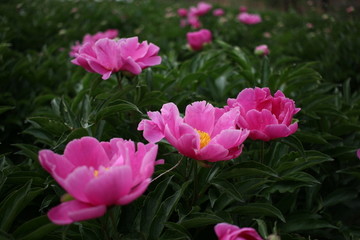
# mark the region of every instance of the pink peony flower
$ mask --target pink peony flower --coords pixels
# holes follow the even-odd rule
[[[179,8],[177,11],[178,15],[181,17],[186,17],[188,13],[187,9],[183,8]]]
[[[208,30],[206,29],[202,29],[196,32],[188,32],[187,35],[187,40],[189,45],[193,50],[198,51],[202,49],[204,45],[212,42],[212,33]]]
[[[255,229],[246,227],[247,228],[240,228],[237,226],[226,223],[220,223],[215,226],[215,232],[218,238],[218,240],[263,240],[259,234],[257,233]]]
[[[249,130],[244,130],[236,129],[236,116],[239,114],[238,109],[233,109],[227,112],[223,109],[213,107],[211,104],[202,101],[200,102],[195,102],[187,106],[184,118],[181,117],[177,106],[173,103],[164,104],[160,112],[148,112],[149,120],[142,120],[138,126],[138,130],[142,130],[145,139],[154,143],[160,141],[163,137],[183,155],[198,160],[205,160],[213,162],[232,159],[238,157],[242,151],[243,143],[249,134]]]
[[[216,16],[223,16],[224,14],[224,10],[220,8],[217,8],[219,9],[216,9],[213,11],[213,15]]]
[[[78,42],[73,46],[71,48],[71,52],[68,54],[72,57],[75,57],[77,53],[79,53],[80,48],[86,43],[90,43],[93,44],[98,40],[103,38],[107,38],[112,39],[117,37],[118,35],[118,30],[114,29],[110,29],[104,32],[99,32],[94,35],[86,34],[83,38],[83,39],[82,43]]]
[[[227,101],[228,106],[224,106],[226,110],[230,110],[234,108],[238,108],[240,113],[237,120],[238,127],[250,130],[249,138],[255,140],[257,139],[267,141],[277,138],[286,137],[294,133],[298,127],[298,122],[292,123],[293,116],[300,111],[300,108],[295,108],[295,102],[287,97],[279,90],[275,94],[272,98],[269,88],[255,88],[255,89],[249,88],[242,90],[238,95],[236,99],[229,98]]]
[[[240,14],[241,13],[249,11],[248,10],[246,6],[240,6],[239,9]]]
[[[237,18],[238,18],[239,21],[245,24],[251,25],[260,23],[261,21],[262,23],[262,20],[260,16],[261,15],[255,14],[251,14],[244,12],[242,13],[240,13]]]
[[[142,69],[162,63],[161,62],[161,57],[157,55],[159,51],[159,47],[151,43],[149,45],[146,40],[139,44],[137,36],[130,38],[123,38],[119,40],[114,40],[105,38],[98,40],[95,44],[87,43],[80,48],[79,52],[71,62],[77,65],[84,67],[87,71],[101,74],[104,80],[108,79],[111,75],[113,73],[120,71],[125,71],[137,75],[141,73]]]
[[[265,56],[269,54],[270,52],[267,45],[263,44],[264,45],[260,45],[255,48],[254,53],[257,55],[261,56]]]
[[[187,20],[188,24],[190,24],[193,29],[197,29],[201,27],[202,25],[198,17],[199,16],[189,14]]]
[[[195,15],[200,16],[207,14],[212,8],[212,5],[205,2],[199,2],[197,5],[195,12]]]
[[[49,219],[56,224],[63,225],[85,220],[99,217],[105,214],[107,207],[113,205],[124,205],[130,203],[142,195],[150,183],[154,168],[157,151],[157,145],[150,143],[145,145],[142,143],[137,143],[137,151],[134,142],[124,140],[120,138],[114,138],[107,142],[98,142],[95,138],[89,137],[83,137],[83,138],[69,142],[66,147],[63,155],[56,154],[50,150],[41,150],[39,153],[39,161],[43,168],[51,174],[54,179],[75,199],[64,202],[50,210],[48,214]]]

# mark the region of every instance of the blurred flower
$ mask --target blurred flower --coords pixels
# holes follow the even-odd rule
[[[61,187],[65,189],[68,193],[62,198],[65,202],[51,209],[48,213],[49,219],[56,224],[63,225],[94,218],[104,215],[108,206],[117,205],[124,205],[133,201],[143,194],[150,183],[154,168],[157,152],[157,145],[150,143],[145,145],[142,143],[137,143],[137,151],[134,142],[124,140],[120,138],[114,138],[107,142],[98,142],[95,138],[89,137],[85,137],[69,142],[66,147],[63,155],[56,154],[50,150],[41,150],[39,153],[39,161],[43,168],[51,174]]]
[[[71,52],[68,54],[72,57],[76,57],[75,56],[79,51],[82,46],[86,43],[90,43],[93,44],[98,40],[103,38],[107,38],[112,39],[117,37],[118,35],[118,30],[114,29],[110,29],[104,32],[99,32],[94,35],[86,34],[83,38],[83,39],[82,43],[81,43],[77,41],[75,45],[71,47]]]
[[[306,23],[306,27],[309,29],[311,29],[315,26],[311,23]]]
[[[350,7],[346,8],[346,12],[349,13],[351,13],[355,11],[355,8],[352,6],[348,6]]]
[[[255,48],[254,53],[257,55],[261,56],[265,56],[269,54],[270,52],[267,45],[263,44],[264,45],[260,45]]]
[[[360,160],[360,149],[358,149],[357,152],[357,156]]]
[[[217,8],[219,9],[216,9],[213,11],[213,15],[216,16],[223,16],[224,14],[224,10],[220,8]]]
[[[249,11],[248,10],[246,6],[240,6],[239,8],[239,12],[242,13]]]
[[[270,32],[264,32],[263,35],[265,38],[271,38],[272,37]]]
[[[187,106],[185,112],[184,118],[181,117],[177,106],[173,103],[164,104],[160,112],[148,112],[149,120],[142,120],[138,126],[138,130],[142,130],[145,139],[154,143],[159,141],[164,138],[179,151],[183,155],[198,160],[205,160],[211,162],[234,159],[241,154],[243,146],[242,144],[249,134],[249,130],[236,129],[236,116],[239,114],[238,109],[233,109],[226,112],[224,109],[216,108],[204,101],[199,101]]]
[[[277,138],[286,137],[294,133],[298,128],[298,123],[296,122],[292,123],[293,117],[301,109],[295,107],[295,103],[292,99],[286,98],[284,94],[279,90],[275,93],[274,98],[271,94],[269,88],[246,88],[239,93],[236,99],[229,98],[227,101],[228,106],[224,106],[226,110],[230,110],[234,108],[238,108],[240,113],[237,120],[238,127],[250,130],[249,138],[254,140],[259,139],[265,141]]]
[[[71,13],[75,13],[78,12],[78,8],[74,7],[71,9]]]
[[[260,16],[261,15],[255,14],[251,14],[244,12],[242,13],[240,13],[237,18],[238,18],[239,21],[245,24],[250,24],[248,25],[256,24],[260,23],[262,20]]]
[[[199,2],[197,5],[197,7],[192,9],[193,14],[198,15],[196,16],[201,16],[206,14],[212,9],[212,5],[205,2]]]
[[[188,24],[190,24],[194,30],[195,29],[200,28],[202,24],[201,23],[198,17],[199,16],[189,14],[187,20]]]
[[[188,10],[184,8],[179,8],[177,11],[178,15],[181,17],[186,17],[188,13]]]
[[[187,35],[187,40],[189,45],[193,50],[198,51],[202,49],[204,45],[212,42],[212,33],[208,30],[206,29],[202,29],[196,32],[188,32]]]
[[[229,224],[227,223],[220,223],[215,226],[215,232],[218,238],[218,240],[263,240],[259,234],[257,233],[255,229],[247,227],[243,228],[239,228],[238,226]]]
[[[144,69],[151,66],[157,65],[161,63],[161,58],[158,54],[160,48],[152,43],[148,44],[146,40],[141,43],[138,42],[138,37],[134,37],[130,38],[123,38],[119,40],[116,40],[105,38],[99,40],[94,44],[89,42],[80,48],[79,52],[71,62],[77,65],[84,67],[87,71],[101,74],[104,80],[108,79],[111,75],[113,73],[120,71],[125,71],[137,75],[141,73],[143,68]]]

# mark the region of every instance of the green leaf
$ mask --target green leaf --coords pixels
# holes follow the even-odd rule
[[[218,178],[214,178],[210,183],[217,187],[220,190],[227,193],[231,196],[237,201],[240,202],[244,202],[244,200],[242,196],[238,191],[236,187],[230,182],[224,179]]]
[[[7,196],[0,204],[0,212],[2,213],[0,217],[0,230],[8,231],[16,217],[29,203],[44,190],[40,188],[32,189],[31,188],[32,181],[30,179],[24,186],[19,189],[14,191]]]
[[[291,216],[287,218],[287,222],[281,227],[282,231],[289,233],[302,231],[319,229],[326,228],[336,229],[337,227],[329,223],[323,219],[322,219],[320,215],[311,213],[299,213]]]
[[[204,213],[195,213],[190,215],[185,219],[180,222],[180,223],[183,227],[187,229],[190,228],[199,228],[204,226],[216,224],[224,221],[223,219],[214,214]]]
[[[267,216],[276,217],[280,219],[281,221],[286,222],[284,217],[280,210],[271,204],[267,203],[250,203],[243,206],[234,207],[228,210],[230,211],[230,212],[244,215],[248,215],[258,217]]]
[[[9,110],[15,109],[15,107],[13,106],[0,106],[0,114],[1,114]]]

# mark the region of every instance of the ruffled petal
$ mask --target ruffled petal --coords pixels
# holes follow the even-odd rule
[[[205,101],[198,101],[200,102],[195,102],[190,105],[187,106],[185,112],[184,122],[188,124],[192,127],[198,130],[211,134],[213,130],[214,126],[215,116],[215,108],[210,104]]]
[[[141,196],[146,190],[151,181],[150,177],[149,179],[146,179],[133,189],[132,189],[130,193],[118,199],[117,204],[121,205],[125,205],[128,204]]]
[[[64,155],[70,162],[76,166],[91,166],[98,170],[100,165],[105,167],[109,161],[106,153],[102,147],[98,140],[92,137],[82,137],[84,138],[74,140],[68,143],[64,151]]]
[[[106,211],[106,205],[92,205],[81,202],[76,200],[71,200],[73,201],[68,201],[63,203],[53,208],[48,212],[48,216],[50,220],[54,223],[59,225],[63,225],[70,224],[74,222],[100,217],[104,215]]]
[[[109,169],[104,169],[98,173],[98,176],[94,177],[85,187],[84,191],[87,197],[92,204],[97,205],[111,205],[116,204],[117,201],[129,193],[132,187],[132,174],[130,166],[116,166]]]

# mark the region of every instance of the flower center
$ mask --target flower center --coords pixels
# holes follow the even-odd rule
[[[200,149],[201,149],[206,146],[207,146],[211,139],[210,135],[207,133],[199,130],[195,130],[198,132],[200,139]]]
[[[94,170],[94,177],[98,177],[99,173],[99,170]],[[105,168],[103,169],[107,170],[110,168]]]

